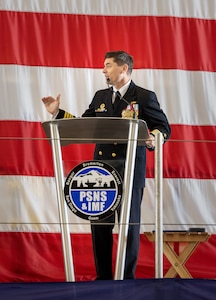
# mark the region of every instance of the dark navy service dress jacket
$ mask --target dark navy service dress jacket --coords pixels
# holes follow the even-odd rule
[[[126,108],[128,103],[132,102],[138,104],[138,118],[145,121],[151,134],[158,130],[162,133],[165,141],[170,137],[171,129],[166,116],[161,108],[156,95],[154,92],[148,90],[138,86],[133,82],[132,80],[124,97],[125,101],[121,99],[118,104],[114,106],[112,102],[112,98],[113,92],[112,88],[107,88],[96,92],[87,110],[83,113],[82,117],[121,117],[123,112]],[[103,160],[115,167],[123,178],[124,167],[127,145],[121,144],[96,144],[94,155],[94,160]],[[141,188],[145,186],[146,162],[146,146],[137,146],[134,176],[134,188]],[[73,116],[60,109],[57,119]]]

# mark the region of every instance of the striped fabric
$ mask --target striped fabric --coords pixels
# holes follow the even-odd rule
[[[107,87],[102,72],[104,55],[106,51],[123,49],[133,55],[135,62],[132,77],[136,84],[156,92],[158,99],[172,126],[172,136],[164,147],[163,176],[164,230],[182,230],[191,227],[204,227],[213,235],[216,230],[216,214],[215,205],[216,183],[216,109],[215,105],[216,85],[216,42],[216,0],[172,0],[168,1],[152,0],[63,0],[36,0],[26,1],[0,0],[0,84],[1,98],[0,123],[0,188],[1,192],[0,211],[0,227],[2,240],[8,239],[13,246],[19,235],[24,250],[46,253],[46,245],[35,242],[44,240],[44,233],[52,234],[52,241],[56,241],[55,246],[59,244],[59,217],[53,168],[51,148],[40,123],[51,118],[40,99],[45,96],[61,94],[61,107],[79,117],[88,106],[96,90]],[[154,153],[148,153],[147,178],[142,208],[142,219],[141,232],[154,230],[154,187]],[[63,149],[63,156],[66,172],[80,161],[92,159],[93,145],[71,145]],[[68,210],[71,233],[75,234],[78,241],[83,241],[82,234],[90,235],[89,223],[75,216]],[[2,277],[3,282],[17,277],[4,271]],[[43,280],[43,267],[34,278]],[[63,275],[53,275],[52,280],[61,280]],[[0,250],[5,256],[6,250],[3,242]],[[43,255],[47,266],[49,254]],[[26,241],[32,239],[32,247]],[[32,280],[30,275],[24,280]],[[53,252],[53,261],[57,257]]]

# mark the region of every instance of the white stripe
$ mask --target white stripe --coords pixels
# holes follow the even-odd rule
[[[88,106],[97,89],[107,88],[102,70],[94,69],[58,68],[34,67],[11,65],[0,65],[0,85],[1,95],[4,104],[4,108],[0,110],[0,120],[11,120],[44,121],[50,119],[50,115],[46,111],[41,101],[41,97],[51,95],[56,96],[61,93],[61,107],[69,111],[79,117]],[[196,72],[177,70],[160,70],[134,69],[132,77],[136,84],[156,92],[157,96],[162,108],[166,113],[171,124],[210,125],[215,125],[216,119],[216,110],[212,108],[213,102],[212,95],[216,95],[216,72]]]
[[[58,232],[60,231],[58,207],[56,192],[55,179],[47,177],[16,176],[15,176],[0,176],[0,183],[1,197],[2,201],[0,201],[0,230],[5,231],[52,232]],[[88,222],[75,216],[68,208],[68,220],[70,224],[70,228],[71,232],[89,232],[89,222]]]
[[[58,0],[15,0],[0,0],[0,10],[6,10],[32,12],[60,13],[73,14],[105,15],[128,15],[133,16],[148,15],[165,16],[188,17],[206,19],[216,19],[216,4],[215,0],[171,0],[167,1],[155,0],[66,0],[62,1]]]
[[[206,231],[211,232],[215,232],[216,228],[216,211],[214,208],[215,204],[216,185],[215,180],[177,179],[163,179],[163,218],[164,230],[186,230],[190,228],[206,228]],[[144,198],[142,205],[142,219],[145,225],[150,224],[154,224],[155,220],[155,193],[154,195],[155,187],[154,179],[147,179]],[[143,228],[143,231],[150,231],[155,230],[155,225],[149,225]]]
[[[60,232],[58,209],[56,194],[55,178],[44,177],[10,176],[0,176],[0,183],[1,196],[0,209],[0,230],[5,231]],[[216,184],[214,180],[176,179],[164,179],[163,184],[163,202],[164,204],[163,213],[164,230],[179,230],[187,229],[191,227],[205,227],[210,232],[215,232],[216,228],[216,210],[214,209],[215,203]],[[142,206],[142,221],[141,232],[154,230],[155,214],[155,210],[154,179],[147,179]],[[76,216],[67,208],[69,224],[71,232],[90,232],[89,222]],[[116,227],[115,232],[118,232]]]
[[[216,121],[216,110],[212,109],[212,95],[216,95],[216,72],[197,72],[177,70],[135,70],[133,76],[136,83],[148,89],[155,91],[162,108],[166,113],[171,124],[209,125],[215,125]]]

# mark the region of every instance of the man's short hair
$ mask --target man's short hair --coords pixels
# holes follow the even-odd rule
[[[120,50],[118,51],[111,51],[106,53],[105,55],[105,59],[108,58],[113,58],[114,62],[118,65],[120,66],[126,64],[128,65],[128,73],[131,74],[133,67],[133,57],[124,51]]]

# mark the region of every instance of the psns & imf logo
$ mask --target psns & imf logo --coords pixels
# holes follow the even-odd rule
[[[66,179],[64,189],[65,199],[68,206],[72,212],[83,219],[94,220],[98,220],[103,219],[113,214],[120,204],[122,196],[122,180],[118,172],[110,165],[101,161],[85,161],[77,166],[71,171]]]

